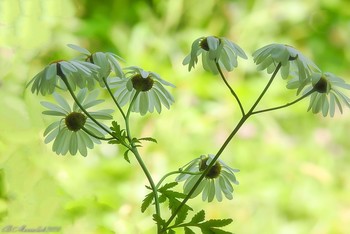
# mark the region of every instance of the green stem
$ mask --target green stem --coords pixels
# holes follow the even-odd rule
[[[173,171],[166,174],[162,177],[158,183],[157,183],[156,187],[158,190],[160,186],[165,179],[170,176],[176,174],[183,174],[198,175],[202,173],[203,172],[197,172],[183,171],[179,170],[177,171]]]
[[[107,138],[98,136],[93,133],[84,127],[82,127],[83,132],[84,131],[91,136],[97,139],[102,140],[108,141],[111,140],[116,139],[113,137]]]
[[[125,121],[126,117],[124,113],[124,112],[114,96],[105,78],[103,78],[103,81],[109,93],[117,107],[122,115]]]
[[[249,111],[247,115],[251,115],[258,104],[265,94],[269,88],[278,72],[281,67],[281,63],[278,63],[278,64],[275,70],[267,84],[264,89],[255,102]]]
[[[140,155],[137,148],[133,142],[132,143],[132,139],[129,124],[129,119],[132,107],[136,99],[140,92],[138,91],[137,91],[134,96],[131,102],[130,103],[127,113],[125,117],[125,121],[127,134],[128,139],[131,144],[131,150],[135,156],[135,157],[142,169],[144,173],[147,178],[150,185],[153,193],[154,193],[154,199],[156,214],[159,217],[161,217],[160,206],[157,190],[157,188],[150,173],[147,168]],[[157,223],[157,233],[160,233],[161,228],[161,224]]]
[[[265,112],[276,110],[280,109],[285,108],[294,104],[302,100],[310,95],[317,90],[313,89],[311,90],[302,96],[295,100],[291,102],[284,105],[279,106],[271,108],[255,111],[254,111],[250,114],[252,115]]]
[[[270,79],[264,89],[259,96],[253,105],[250,109],[247,114],[243,115],[239,122],[225,141],[215,156],[208,166],[203,172],[202,174],[189,192],[173,214],[170,217],[164,226],[161,232],[165,232],[172,221],[180,210],[186,203],[204,178],[211,168],[215,163],[232,139],[236,134],[238,131],[246,121],[252,114],[255,108],[263,97],[273,81],[279,70],[281,66],[281,63],[279,63],[276,68]]]
[[[241,111],[243,117],[245,114],[245,112],[242,104],[238,96],[232,88],[228,83],[221,69],[219,64],[218,63],[217,61],[216,64],[215,62],[217,68],[219,72],[221,77],[225,84],[227,86],[231,93],[234,97],[238,103]]]

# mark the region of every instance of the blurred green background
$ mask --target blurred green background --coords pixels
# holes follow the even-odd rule
[[[168,171],[175,170],[200,154],[216,153],[240,116],[240,111],[218,77],[210,75],[199,66],[189,73],[181,63],[193,40],[200,36],[211,35],[225,36],[238,43],[249,54],[249,61],[239,61],[239,68],[228,75],[229,81],[243,100],[245,106],[250,106],[269,77],[263,72],[257,72],[252,61],[251,53],[264,45],[275,42],[293,45],[317,63],[321,69],[332,72],[350,82],[350,2],[346,0],[260,0],[235,1],[223,0],[119,0],[115,1],[73,0],[0,0],[0,216],[1,230],[9,225],[34,227],[43,226],[61,226],[60,233],[117,234],[155,233],[150,210],[141,215],[140,204],[147,191],[144,186],[147,182],[134,159],[130,165],[122,159],[122,150],[106,144],[96,146],[86,158],[79,156],[57,156],[49,150],[51,146],[43,143],[43,131],[52,119],[40,115],[43,109],[39,103],[44,97],[33,95],[24,88],[26,83],[50,61],[58,59],[69,59],[77,55],[65,45],[71,43],[80,45],[92,51],[112,51],[126,59],[125,65],[137,65],[157,73],[178,87],[172,91],[176,102],[169,111],[140,117],[133,114],[133,132],[138,136],[154,136],[159,144],[146,144],[141,150],[146,163],[157,180]],[[232,201],[202,203],[200,198],[191,200],[190,204],[197,209],[205,209],[209,218],[233,218],[234,222],[226,229],[239,234],[271,233],[294,234],[350,234],[350,174],[349,111],[330,119],[307,112],[307,100],[287,109],[255,116],[247,122],[223,154],[222,159],[233,167],[241,170],[237,177],[241,184],[235,187],[235,195]],[[259,107],[268,107],[285,103],[295,98],[295,93],[284,88],[285,82],[279,78]]]

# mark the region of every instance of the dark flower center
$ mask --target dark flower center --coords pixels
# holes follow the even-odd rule
[[[326,78],[322,77],[321,77],[319,81],[314,85],[313,86],[316,91],[320,93],[324,93],[328,92],[328,86],[329,84]]]
[[[199,44],[202,49],[206,51],[209,51],[210,49],[208,44],[208,40],[206,39],[209,37],[206,37],[202,39]],[[221,42],[221,40],[219,38],[215,37],[215,38],[219,40],[219,45]]]
[[[205,38],[199,42],[201,43],[199,44],[202,49],[208,51],[209,51],[209,47],[208,43],[207,38]]]
[[[221,170],[221,166],[219,162],[216,162],[209,170],[205,176],[208,179],[213,179],[217,178],[220,174]],[[201,160],[199,166],[199,170],[202,171],[206,170],[208,166],[207,164],[208,158],[206,158]]]
[[[148,91],[153,87],[154,81],[149,75],[147,78],[143,78],[140,74],[135,74],[131,79],[131,80],[133,87],[135,90],[144,92]]]
[[[86,61],[94,64],[94,61],[92,55],[91,55],[87,57],[86,60]]]
[[[73,112],[69,114],[68,114],[65,119],[65,123],[68,129],[75,132],[79,131],[84,125],[86,122],[87,117],[83,114],[78,112]]]

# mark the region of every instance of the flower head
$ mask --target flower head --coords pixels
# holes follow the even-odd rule
[[[133,66],[125,68],[127,71],[125,74],[126,78],[115,77],[111,82],[111,87],[115,88],[117,89],[114,95],[121,106],[123,106],[129,102],[135,97],[136,93],[138,94],[134,102],[131,110],[140,113],[141,115],[145,115],[148,112],[152,113],[155,108],[159,114],[162,109],[162,105],[169,109],[171,104],[174,102],[174,98],[172,96],[164,87],[165,86],[175,87],[174,85],[162,79],[157,73],[145,71],[139,67]]]
[[[102,88],[105,85],[101,78],[106,78],[110,75],[111,71],[113,71],[117,77],[122,77],[125,75],[124,74],[121,67],[119,63],[119,61],[124,61],[123,59],[115,54],[109,52],[103,53],[105,52],[98,52],[92,53],[86,49],[72,44],[68,44],[69,47],[83,54],[83,58],[87,61],[98,66],[99,66],[98,72],[96,76],[95,77],[96,79],[100,84]]]
[[[310,75],[308,79],[309,82],[305,82],[301,83],[297,78],[292,79],[287,85],[287,88],[302,88],[306,87],[303,93],[305,94],[313,90],[315,91],[311,93],[308,111],[312,110],[313,113],[317,113],[322,112],[324,117],[328,115],[328,112],[331,117],[333,117],[335,113],[335,107],[337,106],[341,113],[343,112],[342,102],[343,103],[350,108],[350,98],[343,93],[340,89],[345,89],[350,90],[350,85],[348,84],[342,79],[329,72],[321,73],[316,72]]]
[[[43,114],[54,116],[59,116],[61,119],[49,125],[44,132],[45,140],[45,144],[53,141],[52,150],[58,154],[64,155],[69,151],[70,154],[74,155],[79,151],[81,155],[86,156],[87,154],[87,148],[92,149],[94,144],[99,144],[100,140],[89,134],[91,133],[98,137],[103,137],[106,132],[102,129],[83,113],[76,103],[71,107],[63,97],[56,93],[52,94],[59,105],[48,102],[42,102],[40,103],[49,110],[43,111]],[[104,101],[102,100],[96,100],[99,91],[94,91],[87,94],[87,89],[81,89],[77,95],[77,99],[81,103],[82,107],[86,110]],[[87,112],[95,119],[110,119],[112,118],[111,114],[113,110],[104,109],[106,110],[92,111]]]
[[[202,193],[202,199],[203,201],[207,200],[211,203],[215,196],[218,201],[222,201],[222,192],[227,199],[232,199],[233,188],[232,183],[239,184],[234,173],[240,171],[237,169],[233,169],[223,162],[222,160],[218,159],[205,176],[190,198],[193,198]],[[199,173],[194,175],[184,173],[179,175],[176,179],[178,182],[186,180],[183,187],[184,193],[188,194],[200,177],[202,172],[206,169],[213,159],[215,155],[208,154],[208,156],[203,155],[193,160],[182,168],[184,172]]]
[[[72,89],[75,90],[77,85],[80,88],[88,87],[90,90],[94,85],[94,81],[92,77],[99,67],[93,64],[87,62],[71,60],[71,61],[60,60],[51,63],[47,66],[32,79],[27,85],[27,87],[32,83],[31,91],[37,94],[40,92],[42,95],[51,94],[57,89],[55,88],[66,89],[66,82],[68,82]]]
[[[253,57],[254,61],[258,66],[258,70],[262,70],[266,69],[269,74],[273,73],[279,63],[281,63],[281,75],[284,80],[290,76],[298,76],[300,80],[305,80],[312,72],[321,70],[311,61],[307,58],[297,50],[291,46],[280,44],[270,44],[259,49],[253,53]]]
[[[192,45],[190,54],[186,56],[183,61],[183,65],[188,65],[189,72],[193,68],[194,68],[198,61],[198,56],[202,54],[202,62],[204,69],[213,73],[213,74],[217,74],[218,70],[216,66],[216,62],[222,67],[228,71],[232,71],[238,65],[237,60],[237,56],[242,58],[247,59],[245,52],[236,44],[227,39],[222,37],[220,38],[212,36],[206,37],[201,37],[195,40]]]

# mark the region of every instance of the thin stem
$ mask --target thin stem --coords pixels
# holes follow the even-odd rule
[[[168,177],[175,174],[183,174],[198,175],[202,173],[203,172],[194,172],[186,171],[176,170],[178,171],[173,171],[168,173],[163,176],[157,184],[156,186],[157,188],[158,189],[164,180]]]
[[[137,91],[134,96],[131,102],[130,103],[127,113],[125,117],[125,122],[127,134],[128,139],[131,144],[131,150],[135,156],[135,157],[142,169],[144,173],[147,178],[150,185],[153,193],[154,193],[154,200],[156,212],[156,215],[158,215],[158,217],[161,217],[160,209],[160,205],[156,186],[151,175],[141,157],[136,146],[135,145],[132,140],[129,124],[129,119],[132,107],[136,99],[140,92],[138,91]],[[160,233],[161,227],[159,223],[157,223],[157,232]]]
[[[242,104],[238,96],[232,88],[228,83],[221,69],[219,64],[218,63],[217,61],[216,63],[215,63],[218,70],[222,79],[230,91],[231,93],[234,97],[239,105],[242,115],[243,117],[245,114],[245,112]]]
[[[102,78],[103,81],[109,93],[117,107],[122,115],[125,121],[126,117],[125,115],[124,112],[114,96],[105,78]]]
[[[98,136],[93,133],[84,127],[82,127],[83,132],[84,131],[91,136],[100,140],[103,140],[107,141],[115,139],[114,137],[107,138]]]
[[[295,100],[291,102],[284,105],[279,106],[271,108],[255,111],[252,112],[251,115],[275,110],[285,108],[294,104],[302,100],[310,95],[314,92],[315,92],[315,89],[313,89],[311,90],[302,96]]]
[[[278,72],[281,67],[281,63],[278,63],[278,64],[275,70],[267,84],[264,89],[255,102],[249,111],[248,113],[250,116],[258,104],[265,94],[272,83]]]
[[[230,142],[235,135],[245,122],[252,114],[255,108],[263,97],[272,83],[279,70],[281,66],[281,63],[279,63],[276,68],[270,79],[261,93],[255,102],[250,109],[247,114],[244,114],[231,133],[225,141],[213,159],[203,173],[196,182],[192,188],[181,203],[170,217],[164,226],[162,230],[162,233],[166,231],[169,225],[183,206],[184,206],[201,182],[205,176],[216,162],[217,160]]]

